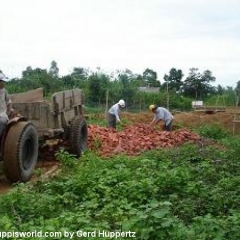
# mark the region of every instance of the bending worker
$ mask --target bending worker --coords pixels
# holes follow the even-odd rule
[[[0,138],[2,134],[9,119],[8,116],[9,115],[14,111],[11,106],[11,101],[8,94],[7,90],[3,87],[5,87],[5,83],[7,79],[6,78],[4,74],[0,73]]]
[[[107,117],[108,123],[108,127],[116,128],[117,121],[119,123],[121,123],[121,121],[119,117],[120,110],[120,106],[121,108],[125,107],[125,101],[121,99],[118,103],[114,104],[108,111]]]
[[[150,127],[157,124],[158,122],[162,120],[164,123],[164,130],[167,131],[171,131],[172,129],[172,123],[174,118],[172,114],[165,108],[161,107],[157,107],[156,105],[150,105],[148,109],[154,113],[154,117],[151,123],[150,122]]]

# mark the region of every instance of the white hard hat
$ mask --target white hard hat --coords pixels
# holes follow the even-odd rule
[[[121,107],[125,107],[125,101],[121,99],[121,101],[120,99],[118,103]]]
[[[0,73],[0,81],[5,81],[6,83],[7,79],[6,76],[2,73]]]

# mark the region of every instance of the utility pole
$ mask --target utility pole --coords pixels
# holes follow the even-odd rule
[[[105,114],[107,114],[108,108],[109,92],[109,89],[106,89],[106,101],[105,110]]]
[[[167,80],[167,108],[169,111],[169,92],[168,79]]]

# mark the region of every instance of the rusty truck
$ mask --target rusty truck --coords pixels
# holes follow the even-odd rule
[[[87,147],[87,139],[88,133],[87,122],[84,113],[83,107],[84,97],[81,89],[74,89],[57,92],[55,93],[46,101],[43,97],[43,88],[39,88],[23,93],[13,94],[10,96],[13,104],[13,108],[17,111],[18,115],[9,120],[1,137],[0,154],[1,159],[3,162],[3,167],[5,175],[10,182],[26,182],[30,180],[36,166],[38,159],[38,153],[40,144],[49,139],[62,138],[69,142],[69,152],[79,157]]]

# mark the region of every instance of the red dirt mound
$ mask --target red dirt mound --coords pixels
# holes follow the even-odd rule
[[[147,150],[153,149],[161,147],[171,147],[183,144],[183,143],[188,141],[194,142],[200,139],[200,137],[186,129],[182,129],[175,131],[170,132],[162,131],[150,128],[147,124],[137,124],[132,126],[127,127],[122,131],[117,131],[114,129],[97,126],[93,125],[89,125],[88,128],[89,133],[88,144],[89,148],[97,151],[100,155],[105,156],[110,156],[114,154],[120,153],[124,153],[128,155],[136,155]]]

